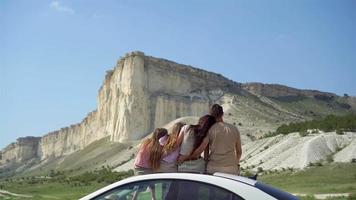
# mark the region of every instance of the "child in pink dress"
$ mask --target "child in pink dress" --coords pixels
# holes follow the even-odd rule
[[[163,128],[156,128],[153,134],[150,138],[144,140],[141,144],[134,163],[135,175],[142,175],[152,173],[158,170],[163,153],[162,148],[158,140],[168,134],[167,130]],[[136,192],[134,194],[132,200],[136,200],[138,196],[139,193],[145,190],[146,190],[147,186],[145,187],[138,187]],[[153,185],[149,185],[148,187],[151,191],[152,200],[156,200],[155,193],[155,186]]]

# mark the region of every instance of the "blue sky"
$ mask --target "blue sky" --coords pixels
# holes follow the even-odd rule
[[[251,82],[278,83],[298,88],[315,89],[342,94],[356,95],[356,4],[355,0],[308,0],[288,1],[284,0],[256,1],[252,0],[214,1],[193,0],[189,1],[119,0],[94,1],[90,0],[53,1],[1,0],[0,8],[0,149],[19,137],[30,135],[38,136],[82,120],[88,112],[96,109],[96,96],[105,74],[106,70],[112,69],[119,57],[130,51],[139,50],[156,57],[160,57],[223,74],[229,78],[239,82]]]

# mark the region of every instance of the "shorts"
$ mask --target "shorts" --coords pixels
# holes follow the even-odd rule
[[[229,166],[213,166],[209,165],[209,164],[208,162],[207,169],[207,173],[210,174],[214,174],[215,172],[219,172],[231,174],[238,175],[240,174],[239,167],[237,165]]]
[[[192,160],[184,161],[182,164],[178,165],[178,172],[186,172],[201,173],[205,173],[206,169],[205,170],[206,163],[204,159],[202,158],[200,158],[196,160]]]
[[[134,174],[137,175],[142,175],[154,173],[152,171],[152,169],[146,168],[135,166],[134,170]]]
[[[169,163],[162,160],[160,164],[160,168],[159,168],[158,172],[167,173],[177,172],[178,170],[177,164],[175,163]]]

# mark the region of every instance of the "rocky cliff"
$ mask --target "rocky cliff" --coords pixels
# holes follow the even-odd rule
[[[88,114],[87,116],[81,123],[62,128],[60,130],[49,133],[45,135],[40,139],[37,152],[37,156],[42,160],[61,156],[70,154],[78,150],[80,150],[91,143],[108,135],[99,124],[96,111],[95,111]]]
[[[33,158],[43,161],[63,157],[83,149],[94,142],[109,137],[111,142],[124,142],[138,140],[150,133],[156,127],[160,127],[178,118],[186,116],[200,116],[207,113],[209,105],[215,102],[221,103],[226,107],[227,121],[239,125],[244,135],[244,141],[249,141],[255,137],[273,129],[281,123],[306,119],[311,116],[304,116],[304,113],[309,113],[317,104],[317,109],[314,110],[313,115],[320,111],[320,116],[336,112],[340,114],[347,112],[351,107],[332,106],[332,102],[324,105],[316,101],[312,101],[305,105],[298,102],[297,106],[293,106],[294,110],[289,110],[288,104],[280,104],[272,99],[277,97],[294,96],[325,100],[336,98],[334,94],[308,90],[300,90],[279,85],[272,85],[256,83],[243,84],[235,82],[226,78],[221,75],[162,59],[146,56],[140,52],[133,52],[127,54],[119,60],[113,70],[108,71],[97,97],[97,109],[86,116],[81,122],[47,134],[40,138],[19,138],[17,142],[10,145],[1,151],[1,166],[14,162],[20,163]]]
[[[0,164],[13,163],[20,163],[24,161],[28,160],[36,156],[37,154],[38,146],[40,138],[41,137],[21,137],[23,138],[18,138],[16,142],[12,143],[6,147],[1,151],[1,162]]]
[[[219,75],[169,61],[145,56],[143,53],[135,52],[127,55],[122,59],[118,63],[113,71],[108,72],[103,86],[99,92],[98,116],[101,121],[106,122],[104,131],[111,135],[111,140],[120,142],[139,139],[151,132],[155,127],[159,127],[173,120],[182,116],[198,116],[206,113],[209,103],[217,100],[216,92],[221,93],[232,91],[236,92],[240,90],[240,84],[231,81]]]
[[[113,70],[108,71],[103,84],[99,91],[97,99],[98,105],[97,110],[92,112],[81,122],[47,134],[33,142],[32,150],[30,155],[22,156],[20,149],[29,147],[26,143],[19,142],[10,145],[6,148],[2,150],[2,162],[5,160],[14,160],[19,161],[31,157],[37,157],[43,160],[67,155],[82,149],[91,143],[107,136],[110,136],[112,142],[122,142],[140,139],[152,131],[155,127],[159,127],[173,120],[182,116],[198,116],[206,113],[210,103],[216,101],[223,93],[230,92],[238,93],[241,89],[241,84],[229,80],[220,75],[184,65],[181,65],[170,61],[146,56],[140,52],[133,52],[127,54],[119,60]]]

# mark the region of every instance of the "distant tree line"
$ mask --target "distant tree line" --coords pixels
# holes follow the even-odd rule
[[[47,175],[39,176],[33,176],[13,178],[7,178],[0,182],[0,189],[6,189],[6,183],[16,183],[20,185],[27,184],[33,185],[37,184],[58,183],[70,185],[75,187],[78,186],[84,186],[101,184],[105,185],[110,184],[115,182],[129,177],[135,175],[133,170],[124,171],[120,172],[113,171],[113,168],[108,166],[102,166],[102,168],[92,171],[88,171],[78,175],[71,175],[67,173],[70,171],[62,171],[50,170]]]
[[[281,134],[285,135],[290,133],[297,132],[301,133],[301,136],[305,136],[308,130],[320,130],[325,132],[336,131],[336,133],[341,134],[345,131],[356,132],[356,114],[347,114],[349,115],[341,116],[329,115],[324,118],[301,122],[293,123],[293,122],[279,126],[275,132],[271,132],[265,135],[266,137],[270,137]],[[313,132],[317,134],[318,131]]]
[[[83,183],[86,185],[90,185],[91,182],[104,183],[110,184],[115,182],[129,177],[134,175],[134,174],[133,170],[126,171],[120,172],[113,171],[112,168],[103,166],[101,169],[87,172],[83,173],[83,174],[72,177],[70,177],[69,181],[74,183],[76,182]]]

